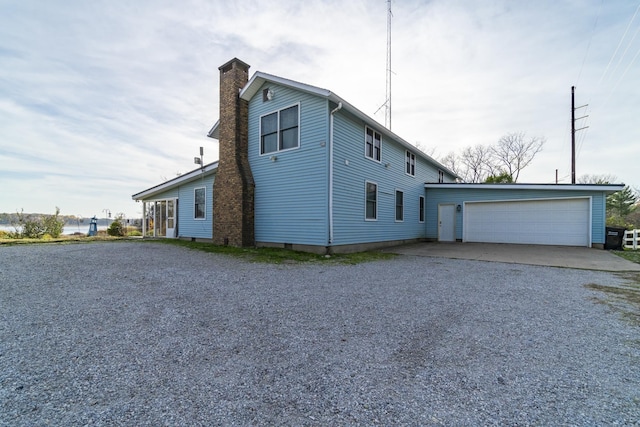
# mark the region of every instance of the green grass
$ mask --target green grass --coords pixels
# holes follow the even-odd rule
[[[371,251],[347,254],[339,254],[328,256],[277,248],[239,248],[228,246],[219,246],[209,243],[175,239],[147,239],[143,240],[138,238],[108,236],[105,232],[97,236],[88,237],[84,235],[63,235],[58,238],[38,239],[14,239],[0,238],[0,246],[31,244],[53,243],[61,244],[123,241],[122,240],[159,243],[185,247],[196,250],[232,256],[255,262],[282,264],[287,263],[328,263],[351,264],[390,259],[396,256],[395,254]]]
[[[152,241],[173,245],[180,246],[211,253],[223,254],[240,258],[254,262],[282,264],[287,263],[291,264],[296,263],[325,263],[356,264],[366,262],[391,259],[397,255],[384,252],[372,251],[347,254],[337,254],[329,256],[319,255],[310,253],[277,248],[239,248],[228,246],[220,246],[209,243],[201,242],[196,242],[174,239],[160,239]]]
[[[640,250],[632,251],[634,250],[616,250],[611,252],[615,253],[614,254],[626,259],[635,263],[639,263],[640,265]]]

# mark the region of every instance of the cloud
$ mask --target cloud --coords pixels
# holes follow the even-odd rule
[[[385,114],[376,111],[385,102],[386,2],[365,0],[344,2],[335,0],[218,2],[194,0],[177,3],[166,1],[45,2],[36,6],[27,1],[5,4],[0,19],[0,158],[2,162],[0,210],[49,211],[53,205],[89,216],[105,208],[133,216],[140,210],[130,199],[130,195],[193,168],[193,157],[204,145],[206,162],[217,159],[217,144],[204,136],[218,117],[218,67],[235,56],[263,71],[331,90],[383,123]],[[480,4],[468,0],[392,1],[393,131],[407,140],[433,148],[441,154],[479,143],[491,143],[507,132],[518,131],[547,136],[549,142],[534,163],[523,172],[522,180],[552,182],[557,168],[562,178],[569,175],[570,86],[578,86],[577,103],[588,103],[589,129],[580,133],[579,173],[613,173],[629,183],[640,183],[640,177],[633,167],[617,171],[621,158],[637,156],[638,127],[634,126],[640,89],[639,60],[632,60],[640,49],[640,38],[631,39],[640,26],[640,18],[630,24],[627,38],[620,40],[637,6],[621,0],[605,4],[592,0],[577,7],[572,1],[515,3],[504,0]]]

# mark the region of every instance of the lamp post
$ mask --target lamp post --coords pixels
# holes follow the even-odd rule
[[[106,208],[102,210],[107,216],[107,230],[109,227],[109,220],[111,217],[111,213],[110,209]]]
[[[82,222],[84,221],[81,215],[77,215],[76,218],[77,222],[78,232],[80,232],[80,223],[84,223]]]

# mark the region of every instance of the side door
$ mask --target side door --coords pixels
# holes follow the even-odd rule
[[[176,223],[177,211],[177,199],[170,199],[166,201],[166,238],[176,238],[176,229],[177,221]]]
[[[438,241],[449,242],[455,241],[455,204],[439,204],[438,207]]]

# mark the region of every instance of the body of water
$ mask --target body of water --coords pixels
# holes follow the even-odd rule
[[[78,232],[84,234],[88,234],[89,228],[89,223],[87,222],[86,224],[82,223],[78,226],[77,224],[73,225],[71,224],[67,224],[64,226],[62,234],[67,235],[71,235]],[[4,231],[13,232],[16,230],[12,225],[0,224],[0,230]],[[104,225],[98,225],[98,230],[106,230],[108,226]]]

